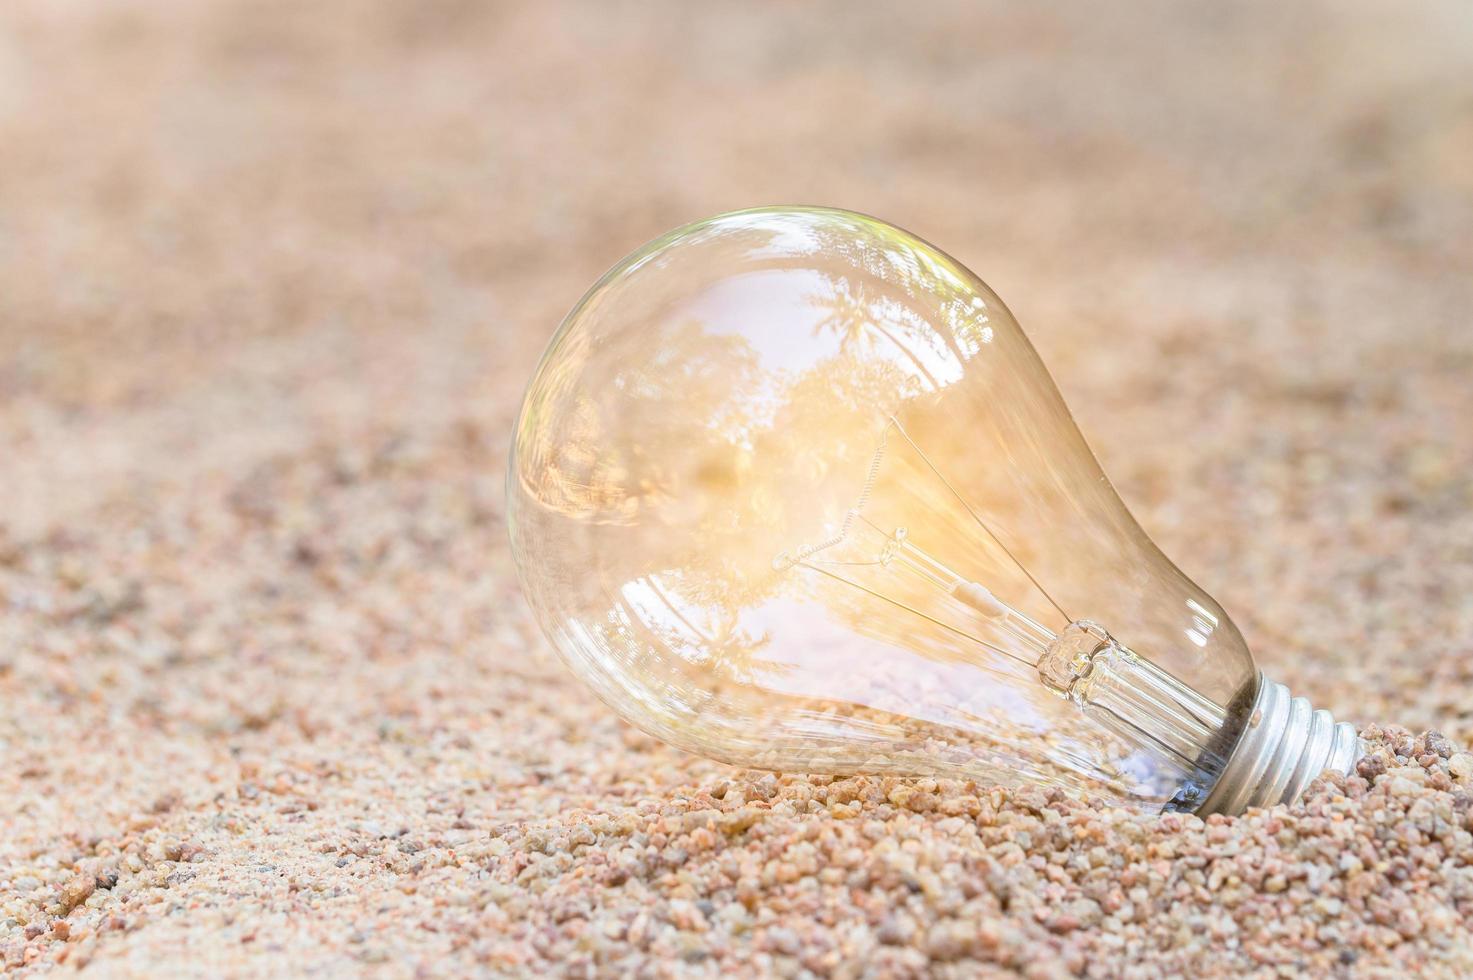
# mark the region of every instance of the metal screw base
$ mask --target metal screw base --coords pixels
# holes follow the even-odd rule
[[[1260,674],[1258,690],[1250,717],[1215,786],[1196,812],[1203,816],[1214,813],[1236,815],[1251,807],[1293,802],[1312,781],[1327,769],[1346,773],[1366,751],[1352,724],[1335,721],[1328,711],[1314,709],[1304,697],[1291,697],[1288,688]]]

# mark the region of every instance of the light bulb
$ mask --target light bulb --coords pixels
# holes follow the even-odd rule
[[[532,380],[515,430],[508,482],[511,538],[528,600],[562,659],[628,722],[680,748],[734,764],[787,771],[949,775],[1005,784],[1040,782],[1133,808],[1236,812],[1249,805],[1292,800],[1324,768],[1347,769],[1362,750],[1354,730],[1261,676],[1227,613],[1155,548],[1112,489],[1029,342],[997,295],[953,258],[895,226],[848,211],[776,207],[721,215],[668,233],[625,258],[585,294],[555,335]]]

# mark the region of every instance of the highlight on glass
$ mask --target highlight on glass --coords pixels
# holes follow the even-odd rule
[[[857,213],[821,208],[768,208],[720,215],[670,232],[622,260],[587,293],[558,330],[533,377],[515,430],[508,482],[511,540],[529,602],[563,660],[627,721],[678,747],[731,763],[787,771],[950,775],[1003,784],[1042,783],[1140,810],[1226,811],[1293,799],[1323,769],[1347,770],[1362,749],[1354,731],[1261,675],[1231,618],[1151,543],[1109,484],[1036,353],[1001,299],[956,260],[900,228]]]

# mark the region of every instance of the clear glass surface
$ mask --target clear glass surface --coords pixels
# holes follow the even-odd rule
[[[527,597],[562,658],[626,719],[675,746],[736,764],[808,772],[948,773],[1002,783],[1043,782],[1149,810],[1168,805],[1181,794],[1185,769],[1046,684],[1046,653],[1087,635],[1069,624],[1092,620],[1150,669],[1152,689],[1180,686],[1219,711],[1208,726],[1230,742],[1257,673],[1239,632],[1214,600],[1184,576],[1148,539],[1110,486],[1029,342],[996,294],[952,258],[900,229],[858,213],[787,207],[726,214],[673,231],[626,258],[593,287],[563,323],[536,372],[516,427],[509,479],[510,530]]]

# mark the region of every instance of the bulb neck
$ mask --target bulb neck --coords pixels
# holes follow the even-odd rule
[[[1173,797],[1167,809],[1195,811],[1223,769],[1233,736],[1224,732],[1229,717],[1224,709],[1167,672],[1118,643],[1102,626],[1089,621],[1075,621],[1055,636],[1037,665],[1043,685],[1074,704],[1088,717],[1119,740],[1120,747],[1132,757],[1142,753],[1151,758],[1149,791]]]
[[[1215,813],[1236,815],[1251,807],[1264,807],[1294,802],[1310,783],[1327,769],[1347,774],[1366,749],[1352,724],[1335,721],[1328,711],[1314,709],[1304,697],[1291,697],[1287,687],[1259,674],[1257,692],[1251,712],[1217,782],[1196,812],[1203,816]]]

